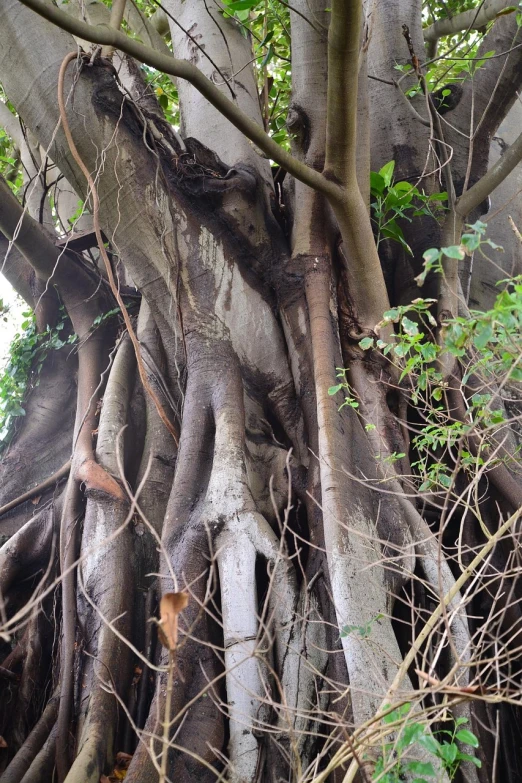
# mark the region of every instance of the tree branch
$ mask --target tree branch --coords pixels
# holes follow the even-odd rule
[[[479,29],[494,19],[505,9],[509,7],[514,11],[515,9],[512,0],[485,0],[479,9],[475,8],[461,13],[454,16],[438,20],[424,30],[424,38],[426,42],[437,42],[440,37],[453,35],[459,32]]]
[[[46,490],[54,484],[58,482],[69,474],[71,466],[71,461],[69,460],[57,471],[39,484],[1,507],[0,508],[0,517],[38,494],[42,494]]]
[[[468,79],[464,84],[464,96],[457,108],[457,112],[464,112],[464,122],[468,121],[473,107],[475,133],[483,134],[487,138],[495,132],[511,107],[522,84],[522,48],[513,48],[522,43],[522,29],[518,25],[515,14],[507,16],[500,17],[484,38],[475,57],[480,58],[494,51],[495,57],[477,70],[472,80]],[[457,119],[454,113],[452,121]],[[504,52],[506,56],[498,56]]]
[[[160,71],[188,81],[219,111],[263,152],[293,176],[318,191],[332,198],[340,198],[339,187],[325,178],[322,174],[312,169],[292,156],[271,139],[258,124],[247,116],[190,62],[162,54],[105,25],[92,26],[71,17],[54,6],[45,4],[42,0],[21,0],[22,3],[55,25],[75,36],[103,46],[111,46],[124,52],[135,59]]]
[[[105,295],[98,283],[77,260],[74,256],[63,249],[57,248],[43,227],[25,212],[5,182],[0,177],[0,230],[14,245],[30,264],[40,279],[51,282],[57,286],[73,323],[73,327],[80,338],[87,335],[95,317],[102,313],[106,304]]]
[[[492,167],[487,172],[483,177],[461,196],[456,205],[456,211],[459,216],[464,218],[500,185],[519,163],[522,159],[522,132],[510,147],[506,150]]]
[[[9,248],[9,240],[0,231],[0,271],[5,278],[13,288],[25,301],[33,309],[35,304],[31,283],[31,278],[34,273],[32,268],[20,252],[14,247]]]

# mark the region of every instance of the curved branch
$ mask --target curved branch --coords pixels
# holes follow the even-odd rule
[[[522,160],[522,132],[514,142],[478,182],[477,182],[459,198],[456,204],[456,212],[462,218],[464,218],[496,189]]]
[[[75,331],[81,339],[87,336],[95,318],[104,311],[106,302],[104,292],[99,287],[97,282],[78,261],[75,256],[56,246],[45,229],[24,210],[2,178],[0,178],[0,230],[24,257],[35,271],[38,277],[49,284],[51,280],[58,288],[72,322]]]
[[[509,7],[514,11],[515,9],[511,0],[486,0],[479,9],[472,9],[453,16],[438,20],[424,30],[424,38],[426,42],[436,42],[440,37],[453,35],[460,32],[480,29],[493,20],[505,9]]]
[[[160,71],[188,81],[219,111],[263,152],[292,175],[309,186],[333,198],[339,198],[339,187],[325,178],[322,174],[299,161],[283,149],[253,120],[247,116],[190,62],[162,54],[105,25],[92,26],[71,17],[54,6],[45,4],[42,0],[20,0],[28,7],[50,22],[73,35],[96,44],[119,49],[135,59]]]

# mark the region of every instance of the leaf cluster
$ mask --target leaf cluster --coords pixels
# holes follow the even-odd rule
[[[382,783],[401,783],[407,774],[416,783],[427,783],[438,775],[435,766],[440,767],[447,773],[450,780],[454,779],[460,766],[463,761],[471,762],[480,768],[482,763],[477,757],[461,750],[462,745],[477,749],[479,745],[477,737],[468,729],[463,727],[469,720],[464,717],[456,718],[451,729],[443,729],[432,733],[427,725],[416,721],[410,717],[412,708],[410,703],[406,703],[388,712],[382,719],[383,725],[399,724],[395,739],[384,744],[382,755],[377,760],[372,780]],[[413,755],[412,751],[416,751],[416,755],[423,751],[423,755],[433,756],[437,763],[415,759],[407,760],[408,755]],[[384,708],[389,709],[390,705]]]
[[[447,200],[447,192],[442,192],[428,195],[407,181],[394,182],[393,175],[396,161],[392,160],[383,166],[378,172],[370,172],[370,183],[372,218],[375,228],[377,248],[383,239],[389,239],[398,243],[412,256],[412,251],[405,239],[399,220],[405,220],[411,223],[414,218],[427,215],[435,219],[439,218]]]
[[[47,326],[43,332],[37,333],[35,317],[32,311],[23,312],[24,319],[20,331],[16,334],[9,348],[8,360],[4,370],[0,376],[0,452],[6,448],[14,433],[16,421],[26,413],[23,402],[30,390],[39,385],[39,376],[44,363],[51,352],[59,350],[65,346],[74,344],[78,338],[74,333],[64,336],[64,330],[69,322],[63,308],[60,319],[54,327]]]

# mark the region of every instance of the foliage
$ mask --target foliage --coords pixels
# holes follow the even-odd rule
[[[41,334],[37,332],[34,314],[30,310],[23,313],[25,319],[21,326],[21,330],[15,336],[10,346],[7,365],[0,377],[0,453],[7,446],[13,435],[16,421],[25,415],[23,404],[29,390],[38,385],[40,372],[46,359],[50,353],[76,342],[77,336],[73,333],[64,339],[63,332],[68,321],[65,313],[62,309],[60,321],[53,327],[48,326]]]
[[[413,218],[424,215],[430,216],[436,219],[439,215],[447,198],[447,193],[443,192],[427,195],[409,182],[404,181],[394,182],[393,177],[395,162],[391,160],[381,168],[379,172],[370,172],[370,188],[372,199],[372,217],[376,231],[376,240],[377,248],[383,239],[390,239],[400,244],[409,254],[413,254],[404,237],[403,231],[398,221],[402,219],[411,222]]]
[[[424,270],[416,279],[420,286],[424,283],[428,273],[432,270],[442,274],[442,261],[444,257],[462,260],[466,255],[471,257],[475,251],[483,252],[484,247],[488,246],[495,250],[503,250],[500,246],[485,237],[487,225],[478,219],[474,224],[468,226],[469,231],[463,234],[461,238],[461,244],[457,246],[444,247],[440,249],[434,248],[429,249],[423,254],[424,262]]]
[[[290,20],[288,7],[275,0],[224,0],[223,15],[236,21],[244,35],[250,38],[253,50],[252,54],[259,91],[265,128],[276,142],[288,150],[290,143],[289,135],[286,127],[286,118],[291,90],[291,79]],[[180,121],[178,91],[169,77],[146,66],[141,66],[145,77],[154,90],[168,122],[179,128]],[[150,4],[142,1],[137,4],[143,12],[150,11]]]
[[[497,296],[492,308],[486,312],[472,311],[468,317],[456,317],[449,320],[440,328],[431,311],[436,300],[419,298],[407,305],[397,306],[384,313],[380,327],[393,324],[395,329],[394,340],[385,341],[378,337],[364,337],[358,344],[364,351],[379,350],[393,365],[403,392],[408,394],[412,403],[423,411],[424,424],[416,429],[411,441],[417,459],[410,464],[417,479],[418,492],[451,490],[454,480],[454,471],[461,469],[471,475],[484,468],[489,447],[495,440],[502,440],[502,431],[509,423],[506,412],[493,388],[503,388],[508,384],[522,381],[522,275],[508,280],[500,281],[504,288]],[[463,368],[461,383],[466,386],[471,378],[480,379],[481,386],[469,395],[466,421],[454,420],[443,405],[449,382],[442,372],[441,360],[445,353],[459,359]],[[462,237],[462,245],[425,251],[425,272],[420,276],[422,283],[428,271],[442,272],[443,255],[457,260],[490,247],[497,250],[498,246],[485,237],[486,224],[476,221]],[[349,370],[337,367],[337,375],[343,381],[327,390],[331,396],[343,390],[346,398],[340,407],[347,405],[357,410],[360,406],[347,378]],[[466,439],[474,431],[482,435],[478,454],[471,454]],[[393,463],[405,457],[404,453],[392,453],[382,462]],[[487,467],[492,468],[502,458],[488,459]],[[375,423],[365,422],[366,431],[375,429]],[[518,459],[518,452],[511,459]]]
[[[356,633],[363,639],[368,638],[371,634],[373,625],[385,616],[382,614],[378,614],[368,622],[362,625],[356,625],[350,624],[342,626],[340,634],[340,638],[345,638],[351,634]]]
[[[265,127],[275,141],[289,149],[289,138],[286,126],[286,119],[291,89],[290,67],[291,63],[290,32],[290,19],[288,7],[274,0],[223,0],[227,10],[224,14],[234,17],[240,25],[245,35],[250,35],[252,40],[258,84],[261,95],[262,110]]]
[[[346,378],[347,370],[338,366],[336,369],[336,377],[344,379],[341,382],[333,386],[328,388],[328,395],[332,396],[343,390],[345,395],[345,399],[340,408],[347,406],[357,409],[359,407],[359,403],[356,399],[352,390]]]
[[[23,173],[20,165],[19,152],[15,147],[13,141],[7,133],[4,128],[0,127],[0,174],[6,181],[14,193],[18,193],[23,184]],[[6,97],[0,85],[0,99],[14,115],[15,113],[14,109]]]
[[[412,709],[411,703],[406,703],[393,710],[387,705],[385,709],[389,710],[382,720],[383,725],[398,724],[394,740],[384,743],[382,754],[377,760],[372,780],[382,783],[400,783],[406,774],[414,776],[414,783],[428,783],[427,778],[431,779],[437,777],[436,767],[441,767],[447,774],[450,780],[454,779],[461,763],[466,760],[481,768],[481,762],[478,758],[461,750],[461,745],[478,748],[479,743],[475,735],[463,726],[469,721],[464,717],[457,718],[453,723],[452,728],[431,732],[426,724],[415,721],[410,717]],[[416,759],[406,760],[406,754],[433,756],[436,763]]]

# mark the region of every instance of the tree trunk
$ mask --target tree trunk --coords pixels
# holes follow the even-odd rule
[[[431,217],[404,229],[414,255],[387,247],[378,258],[370,224],[369,171],[395,159],[397,176],[436,192],[440,131],[426,95],[409,102],[394,83],[394,61],[408,62],[409,50],[400,25],[408,24],[417,57],[424,58],[421,2],[357,3],[294,0],[289,12],[292,43],[292,90],[287,119],[295,165],[281,189],[267,156],[189,82],[178,77],[180,132],[167,122],[140,66],[126,54],[65,57],[86,44],[14,0],[1,0],[0,77],[6,96],[34,137],[41,158],[53,161],[61,175],[53,211],[28,200],[29,217],[6,186],[1,188],[0,220],[6,277],[35,310],[39,332],[58,323],[65,306],[65,332],[79,335],[73,351],[68,345],[48,354],[25,403],[26,415],[0,460],[0,532],[10,538],[0,550],[1,681],[12,696],[0,707],[0,733],[7,741],[0,780],[9,783],[48,781],[55,770],[58,783],[97,783],[123,764],[129,783],[209,781],[353,780],[355,763],[368,781],[401,727],[382,730],[383,704],[408,705],[433,740],[446,716],[441,700],[450,699],[453,718],[472,721],[484,749],[483,770],[464,762],[457,773],[466,781],[517,780],[518,748],[488,751],[489,731],[502,720],[517,739],[518,702],[471,707],[475,672],[484,649],[476,641],[499,606],[483,586],[488,580],[503,594],[502,568],[508,572],[499,636],[521,623],[513,541],[499,543],[471,600],[456,582],[488,537],[467,533],[465,560],[451,552],[464,518],[476,512],[470,499],[448,512],[435,495],[416,493],[411,477],[409,428],[420,418],[395,369],[378,350],[362,350],[362,337],[393,339],[393,326],[378,323],[387,308],[416,299],[423,252],[440,244],[442,229]],[[193,63],[251,124],[264,126],[250,36],[220,6],[202,0],[165,3],[174,55]],[[501,494],[500,481],[518,482],[507,466],[497,466],[482,481],[490,534],[513,510],[520,490]],[[157,623],[161,595],[187,592],[175,655],[168,651]],[[144,15],[127,7],[127,24],[158,51],[170,51]],[[506,74],[492,69],[501,98],[487,128],[496,127],[513,101]],[[432,766],[438,780],[452,780],[450,767],[418,745],[408,760]],[[59,242],[55,235],[76,210],[76,194],[90,214]],[[417,635],[436,606],[443,608],[426,644],[416,649]],[[90,3],[86,21],[110,30],[106,6]],[[449,415],[458,420],[461,386],[447,389]],[[454,138],[456,178],[470,150]],[[518,689],[518,659],[509,640],[510,675]],[[332,393],[343,367],[347,405]],[[469,184],[484,173],[474,150]],[[70,19],[83,22],[81,6],[64,4]],[[491,34],[503,39],[514,31],[502,20]],[[413,781],[419,775],[405,766],[396,772]],[[128,313],[113,314],[121,293]],[[466,120],[463,108],[449,134]]]

